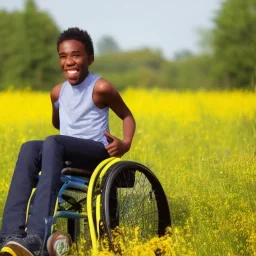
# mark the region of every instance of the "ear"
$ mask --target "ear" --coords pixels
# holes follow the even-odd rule
[[[94,55],[91,55],[91,57],[90,55],[88,59],[89,65],[93,64],[94,60]]]

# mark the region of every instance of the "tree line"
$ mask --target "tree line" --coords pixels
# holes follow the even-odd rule
[[[156,87],[176,90],[197,89],[232,89],[236,88],[247,89],[254,89],[255,85],[256,41],[256,0],[224,0],[215,15],[213,29],[202,34],[202,42],[207,50],[199,54],[194,54],[186,50],[176,53],[174,60],[169,60],[164,57],[161,51],[148,48],[122,52],[112,37],[106,37],[96,44],[100,52],[95,57],[95,61],[91,68],[92,72],[98,73],[111,82],[120,90],[130,87],[143,88],[152,88]],[[29,87],[34,90],[48,90],[63,80],[58,63],[56,43],[60,30],[49,14],[38,9],[34,0],[26,0],[23,11],[8,12],[4,10],[0,10],[0,90],[4,90],[10,86],[17,88]]]

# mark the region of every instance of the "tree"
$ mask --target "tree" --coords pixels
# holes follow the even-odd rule
[[[191,51],[187,49],[182,49],[184,50],[180,50],[174,53],[174,59],[179,61],[182,60],[186,60],[192,57],[193,57],[193,55],[192,51]]]
[[[0,50],[0,60],[1,64],[0,69],[0,88],[3,89],[7,86],[13,85],[17,88],[18,87],[30,86],[34,89],[42,90],[51,88],[55,83],[59,82],[60,75],[56,50],[56,42],[59,32],[59,30],[55,23],[47,13],[39,11],[33,0],[27,0],[25,4],[25,8],[24,12],[16,11],[14,12],[0,11]]]
[[[252,79],[255,74],[256,56],[256,0],[225,0],[223,3],[215,18],[215,27],[213,35],[213,40],[214,52],[218,66],[217,67],[217,74],[223,84],[230,88],[236,87],[237,88],[246,88],[252,83]]]
[[[199,35],[198,45],[202,54],[213,55],[213,30],[211,29],[198,28],[197,31],[198,37]]]
[[[24,37],[23,22],[22,24],[23,17],[21,13],[17,12],[9,13],[5,11],[0,11],[0,39],[1,37],[0,44],[0,50],[1,48],[0,55],[0,88],[4,89],[5,85],[16,84],[20,82],[22,75],[24,71],[24,64],[27,58],[24,58],[25,54],[22,49],[24,45]]]
[[[103,36],[99,41],[97,44],[97,49],[99,53],[100,54],[116,52],[119,52],[120,50],[120,48],[117,42],[110,36]]]
[[[26,69],[27,71],[23,78],[31,83],[34,88],[40,89],[44,85],[54,82],[54,84],[57,76],[58,78],[59,70],[57,59],[56,42],[59,32],[59,30],[55,23],[47,13],[38,10],[34,0],[27,0],[25,5],[24,20],[24,31],[26,39],[26,46],[25,50],[28,56]],[[46,87],[52,87],[53,83]]]

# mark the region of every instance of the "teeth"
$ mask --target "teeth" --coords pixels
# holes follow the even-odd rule
[[[77,70],[69,70],[67,71],[69,74],[73,74],[77,73]]]

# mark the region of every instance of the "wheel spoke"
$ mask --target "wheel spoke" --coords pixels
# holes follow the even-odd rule
[[[103,188],[107,188],[102,194],[103,215],[103,220],[106,220],[104,225],[107,232],[111,237],[111,229],[110,231],[107,223],[110,223],[110,226],[119,230],[118,232],[124,240],[129,241],[134,235],[134,229],[138,227],[140,239],[145,240],[164,232],[159,230],[165,229],[170,223],[169,214],[166,214],[169,210],[166,197],[160,183],[150,170],[139,164],[127,161],[121,162],[110,170],[108,175],[105,176]],[[108,215],[110,214],[119,220],[113,220],[116,225],[112,225]],[[115,205],[115,209],[113,209],[112,205]],[[115,191],[115,194],[109,191]],[[115,202],[114,204],[110,202]]]

